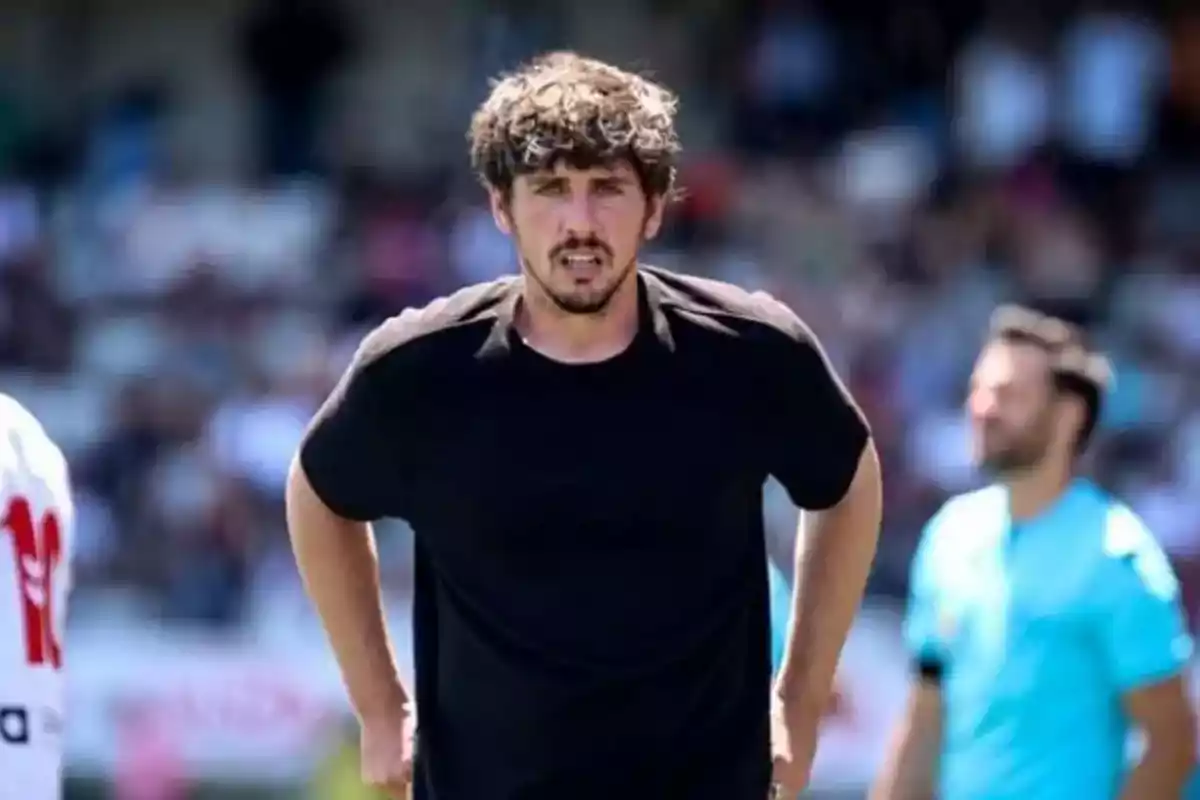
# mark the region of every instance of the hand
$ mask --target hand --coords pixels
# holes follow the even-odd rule
[[[798,714],[794,711],[789,713],[781,699],[773,693],[771,713],[771,733],[773,757],[772,796],[784,800],[792,800],[805,790],[808,783],[817,742],[817,715]]]
[[[414,748],[415,718],[406,708],[377,718],[364,718],[361,725],[361,770],[363,782],[371,788],[384,792],[394,800],[407,800],[410,796]]]

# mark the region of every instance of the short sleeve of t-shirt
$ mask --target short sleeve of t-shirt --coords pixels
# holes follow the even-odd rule
[[[402,398],[396,397],[396,381],[384,370],[392,368],[383,362],[395,345],[402,320],[398,318],[385,323],[366,336],[337,386],[314,417],[300,447],[300,463],[316,494],[335,513],[350,520],[369,521],[398,514],[397,501],[399,494],[395,469],[397,441],[396,428],[404,413]]]
[[[938,538],[938,531],[944,522],[946,513],[944,508],[926,524],[910,567],[909,590],[903,629],[904,643],[912,659],[919,664],[933,664],[944,667],[949,656],[941,632],[938,598],[938,585],[939,577],[936,566],[938,562],[934,552]]]
[[[822,510],[837,504],[848,491],[869,436],[869,428],[865,418],[837,374],[813,332],[786,307],[768,296],[759,295],[771,324],[769,336],[763,348],[767,355],[764,381],[766,385],[759,388],[767,405],[767,445],[770,471],[786,489],[796,506],[810,510]]]
[[[1187,630],[1180,602],[1179,585],[1167,558],[1156,541],[1131,511],[1119,509],[1111,513],[1104,551],[1092,587],[1099,609],[1095,617],[1109,670],[1119,691],[1128,691],[1172,677],[1185,667],[1192,652],[1193,644]]]

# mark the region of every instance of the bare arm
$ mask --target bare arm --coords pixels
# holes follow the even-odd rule
[[[403,718],[409,698],[401,683],[385,622],[372,520],[403,515],[402,497],[406,488],[397,466],[399,457],[393,443],[408,438],[405,421],[411,418],[408,395],[404,391],[406,372],[397,376],[395,362],[388,360],[407,332],[403,314],[367,334],[335,390],[314,417],[290,469],[286,491],[286,515],[292,545],[301,577],[325,628],[359,719],[378,718],[392,723]]]
[[[1123,698],[1123,704],[1132,722],[1144,735],[1145,747],[1137,765],[1130,775],[1120,796],[1121,800],[1173,800],[1180,797],[1195,765],[1196,743],[1196,720],[1182,677],[1175,677],[1127,693]]]
[[[374,536],[369,523],[348,520],[336,515],[317,496],[297,458],[290,471],[286,494],[287,525],[298,567],[308,594],[314,603],[333,648],[353,705],[361,720],[377,716],[390,719],[407,710],[408,694],[402,685],[386,626],[380,587]]]
[[[936,681],[923,677],[913,684],[904,718],[897,729],[876,782],[869,795],[869,800],[933,800],[936,792],[937,776],[942,739],[942,700],[940,688]]]
[[[787,637],[787,646],[776,689],[790,718],[810,721],[814,728],[824,712],[832,687],[840,654],[863,597],[877,543],[882,511],[880,467],[875,447],[869,440],[861,455],[849,489],[838,503],[824,511],[803,513],[797,551],[791,622]]]
[[[870,800],[932,800],[936,795],[946,712],[941,688],[943,677],[951,661],[951,652],[943,640],[939,609],[939,578],[943,568],[937,552],[940,533],[955,505],[952,501],[942,507],[924,527],[910,567],[909,594],[903,626],[903,640],[912,660],[914,677],[905,713],[895,731],[883,765],[869,795]]]

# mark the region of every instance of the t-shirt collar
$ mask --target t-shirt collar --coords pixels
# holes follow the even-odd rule
[[[654,335],[654,340],[666,350],[673,351],[675,346],[670,324],[665,308],[669,303],[669,290],[656,274],[638,267],[640,317],[640,324],[644,329],[647,324]],[[516,313],[521,298],[524,282],[521,276],[509,282],[495,310],[495,320],[489,335],[479,350],[480,357],[510,352]]]

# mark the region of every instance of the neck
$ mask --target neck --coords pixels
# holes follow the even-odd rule
[[[1058,464],[1043,463],[1019,474],[1008,477],[1005,482],[1009,490],[1010,517],[1015,521],[1027,520],[1037,516],[1053,504],[1064,492],[1073,478],[1071,470]]]
[[[620,354],[628,347],[636,336],[639,324],[638,280],[636,270],[632,270],[603,310],[592,314],[575,314],[564,311],[553,302],[535,281],[525,280],[517,320],[517,328],[528,346],[552,359],[568,363],[585,363],[602,361]]]

